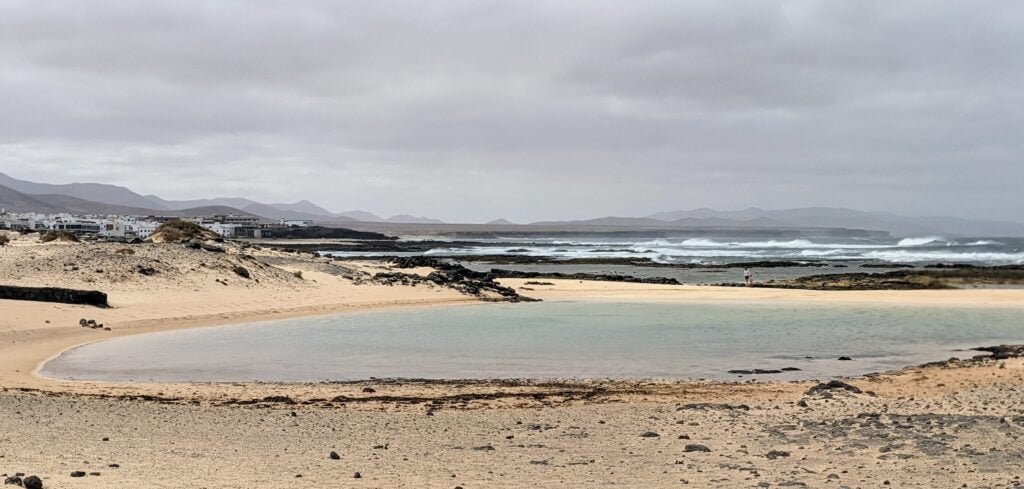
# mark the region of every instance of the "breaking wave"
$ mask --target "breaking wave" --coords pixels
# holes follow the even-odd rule
[[[928,237],[904,238],[897,243],[896,247],[912,247],[928,245],[935,243],[938,244],[943,244],[947,242],[942,237],[930,236]]]
[[[818,238],[744,240],[703,237],[643,239],[575,240],[534,238],[523,241],[521,246],[515,246],[515,241],[499,240],[464,246],[442,246],[426,251],[426,255],[512,255],[546,257],[558,259],[589,258],[646,258],[659,263],[722,263],[732,261],[781,260],[877,261],[899,263],[946,262],[996,264],[1024,264],[1024,240],[1006,238],[998,241],[991,239],[973,239],[956,241],[937,236],[885,240]]]

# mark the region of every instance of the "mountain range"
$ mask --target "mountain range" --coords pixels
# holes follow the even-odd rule
[[[290,203],[265,204],[246,198],[221,198],[186,200],[167,200],[154,195],[140,195],[125,187],[99,183],[48,184],[25,181],[0,173],[0,209],[15,212],[26,212],[184,216],[223,214],[252,215],[271,221],[280,219],[311,220],[323,225],[341,225],[361,223],[444,224],[441,220],[402,214],[386,218],[361,210],[333,212],[306,200]],[[537,222],[521,225],[502,219],[491,220],[487,225],[518,228],[527,231],[531,227],[655,229],[711,228],[718,227],[749,228],[844,228],[886,231],[896,236],[981,236],[1024,237],[1024,224],[1016,222],[945,217],[909,217],[887,212],[870,212],[840,208],[818,207],[772,210],[751,207],[735,211],[722,211],[706,208],[655,213],[644,217],[604,217],[586,220]]]
[[[305,200],[293,203],[265,204],[244,198],[221,198],[186,200],[167,200],[155,195],[141,195],[125,187],[98,183],[47,184],[20,180],[0,172],[0,208],[15,212],[72,212],[102,214],[181,215],[185,211],[204,213],[194,215],[224,214],[229,213],[258,216],[270,220],[286,219],[293,220],[312,220],[326,224],[338,224],[361,222],[420,224],[441,224],[440,220],[403,214],[385,218],[369,212],[357,210],[334,213]]]

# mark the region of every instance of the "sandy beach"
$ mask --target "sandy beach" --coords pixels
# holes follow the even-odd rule
[[[63,381],[35,375],[42,362],[78,345],[124,335],[380,308],[449,306],[479,303],[480,299],[443,286],[379,284],[369,280],[373,273],[389,270],[385,263],[343,262],[271,250],[222,245],[223,251],[187,250],[180,245],[48,244],[17,240],[0,249],[0,274],[5,285],[99,289],[109,294],[111,308],[0,299],[0,473],[40,475],[47,487],[272,487],[300,485],[319,487],[591,487],[600,486],[787,487],[927,487],[1013,487],[1019,480],[1022,450],[1017,439],[1024,429],[1020,391],[1024,362],[1015,358],[916,368],[848,381],[864,391],[831,390],[808,394],[815,382],[680,382],[600,381],[561,383],[464,382],[297,384],[171,384]],[[632,300],[846,304],[1024,308],[1024,290],[817,291],[678,286],[551,280],[545,286],[508,279],[501,282],[527,296],[545,300]],[[81,328],[79,319],[92,319],[110,330]],[[405,269],[401,272],[425,275],[431,270]],[[245,266],[249,279],[233,271]]]

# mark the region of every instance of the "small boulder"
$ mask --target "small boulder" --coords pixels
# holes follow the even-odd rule
[[[23,481],[23,486],[27,489],[43,489],[43,485],[42,481],[39,477],[35,476],[27,476]]]
[[[710,448],[704,445],[700,444],[687,444],[684,448],[684,452],[711,452]]]
[[[822,394],[836,390],[845,391],[857,394],[862,393],[861,389],[855,386],[837,380],[833,380],[825,383],[820,383],[809,389],[804,395],[811,395]]]
[[[341,457],[340,456],[337,452],[333,451],[332,450],[329,454],[329,458],[332,460],[340,460]]]

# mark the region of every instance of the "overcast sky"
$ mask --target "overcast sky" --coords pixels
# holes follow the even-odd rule
[[[706,206],[724,209],[824,205],[925,215],[936,214],[1024,220],[1024,4],[1020,1],[621,1],[270,1],[0,1],[0,171],[22,179],[48,182],[101,181],[172,199],[239,195],[263,201],[311,200],[332,210],[365,209],[383,214],[410,213],[469,223],[503,217],[516,221],[624,215]]]

